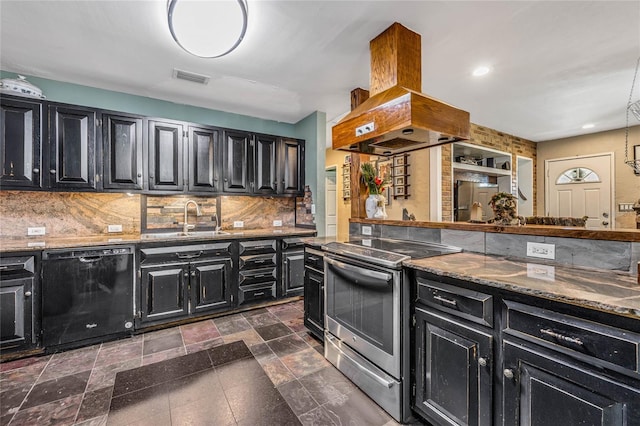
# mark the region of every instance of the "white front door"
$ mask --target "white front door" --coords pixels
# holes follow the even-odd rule
[[[553,217],[579,217],[588,216],[586,227],[591,228],[607,229],[612,227],[612,190],[613,153],[606,153],[579,157],[549,160],[545,161],[546,176],[545,195],[546,215]]]
[[[325,224],[326,226],[325,236],[330,237],[337,235],[337,186],[336,182],[337,178],[336,168],[326,169],[325,178],[325,192],[326,214]]]

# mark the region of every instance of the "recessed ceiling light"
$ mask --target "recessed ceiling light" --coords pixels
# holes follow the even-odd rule
[[[583,124],[582,129],[590,129],[595,127],[596,126],[592,123],[589,123],[584,125]]]
[[[472,71],[473,76],[482,76],[487,74],[490,72],[490,68],[487,66],[480,66],[476,68]]]

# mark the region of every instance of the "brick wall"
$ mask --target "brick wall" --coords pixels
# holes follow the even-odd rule
[[[537,177],[536,166],[537,168],[536,153],[537,149],[535,143],[525,139],[471,123],[471,139],[464,142],[511,153],[512,177],[512,193],[517,195],[517,156],[527,157],[533,159],[533,186],[534,190],[533,197],[533,211],[537,212]],[[452,167],[452,145],[444,145],[442,149],[442,217],[444,221],[453,221]]]

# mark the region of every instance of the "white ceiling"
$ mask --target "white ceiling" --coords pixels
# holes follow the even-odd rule
[[[295,123],[316,110],[326,112],[330,124],[349,110],[351,89],[369,87],[369,41],[396,21],[422,35],[422,92],[470,112],[472,122],[536,141],[540,141],[625,127],[625,112],[637,59],[640,55],[640,1],[327,1],[309,0],[277,1],[249,0],[249,25],[244,42],[231,55],[216,59],[201,59],[187,54],[174,43],[167,26],[165,0],[145,1],[48,1],[0,0],[0,66],[3,70],[290,123]],[[173,68],[211,76],[208,86],[172,79]],[[472,68],[482,64],[490,65],[494,71],[483,78],[471,77]],[[595,123],[594,129],[582,130],[584,123]],[[640,98],[637,81],[634,99]]]

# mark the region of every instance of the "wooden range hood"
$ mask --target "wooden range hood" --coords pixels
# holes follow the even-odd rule
[[[332,128],[332,149],[376,155],[391,155],[423,148],[469,139],[470,129],[470,120],[469,113],[430,97],[421,93],[421,36],[398,23],[393,24],[370,42],[371,62],[370,87],[370,97],[351,112]]]

